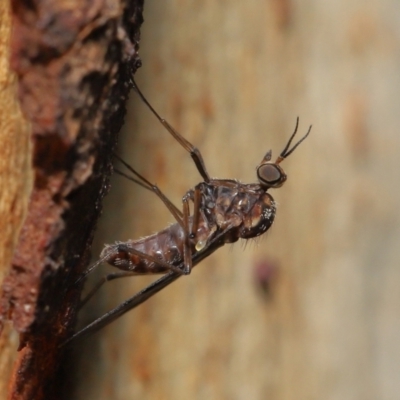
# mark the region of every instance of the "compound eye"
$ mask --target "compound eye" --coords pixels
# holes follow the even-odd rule
[[[260,182],[268,185],[273,185],[278,182],[282,181],[282,174],[279,168],[274,164],[264,164],[259,167],[257,171],[258,178]]]

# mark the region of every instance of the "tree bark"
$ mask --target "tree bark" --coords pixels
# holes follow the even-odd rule
[[[39,399],[68,398],[70,390],[66,384],[65,347],[59,346],[73,331],[82,286],[74,284],[88,261],[94,229],[102,208],[102,199],[108,191],[112,155],[125,114],[125,106],[129,89],[129,75],[139,66],[138,49],[143,2],[138,0],[133,2],[75,1],[13,1],[11,10],[12,32],[10,47],[11,67],[18,80],[18,97],[23,114],[29,123],[2,133],[10,142],[11,151],[6,151],[2,160],[2,196],[12,198],[21,193],[22,200],[28,198],[30,177],[34,174],[33,183],[25,218],[15,249],[15,236],[24,214],[24,201],[9,206],[8,220],[2,219],[3,224],[14,227],[3,231],[8,233],[1,260],[3,268],[10,263],[10,254],[14,250],[12,263],[2,285],[1,308],[2,322],[10,329],[9,320],[20,335],[19,352],[14,363],[8,399]],[[8,98],[3,97],[2,106],[15,103],[11,83]],[[2,353],[2,360],[8,359],[7,352],[12,352],[10,344],[5,344]],[[6,22],[9,10],[5,10],[1,15]],[[7,181],[14,181],[18,182],[5,189]],[[20,111],[15,107],[17,111],[10,111],[15,119]],[[3,207],[0,212],[5,213],[8,209]],[[2,47],[7,51],[7,43]],[[26,134],[29,125],[30,135]]]
[[[17,242],[21,226],[26,213],[29,197],[33,183],[33,175],[31,167],[31,155],[30,128],[21,111],[17,98],[17,82],[16,77],[9,68],[11,25],[11,18],[10,5],[8,0],[0,3],[0,141],[1,145],[0,150],[0,230],[2,234],[0,238],[0,283],[3,281],[9,270],[13,252]],[[18,342],[18,338],[10,323],[5,323],[0,338],[0,398],[7,399],[7,390],[13,364],[16,358]]]

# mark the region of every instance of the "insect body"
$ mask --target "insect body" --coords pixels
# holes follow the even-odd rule
[[[275,201],[267,191],[271,188],[279,188],[285,182],[287,177],[280,164],[309,134],[311,125],[306,135],[291,148],[289,148],[298,128],[298,120],[293,134],[275,162],[271,162],[271,150],[266,154],[257,168],[258,183],[244,184],[232,179],[211,179],[207,171],[200,152],[169,125],[167,121],[161,118],[148,102],[133,81],[134,88],[147,106],[170,133],[191,155],[203,180],[182,197],[182,211],[173,205],[157,186],[153,185],[120,158],[115,157],[129,170],[132,176],[115,169],[117,173],[153,192],[160,198],[176,219],[176,223],[157,233],[136,241],[120,242],[106,246],[97,262],[90,267],[82,277],[86,276],[101,263],[105,261],[121,270],[104,278],[88,296],[90,298],[105,281],[125,276],[145,274],[164,274],[163,276],[123,303],[101,317],[71,337],[68,341],[95,331],[108,324],[129,310],[137,306],[181,276],[189,274],[193,266],[225,244],[235,242],[240,239],[254,238],[266,232],[272,225],[276,211]],[[192,212],[189,211],[192,203]]]
[[[200,201],[195,210],[197,218],[190,216],[187,221],[188,231],[181,224],[177,223],[155,234],[136,241],[114,244],[105,248],[101,256],[110,264],[122,270],[140,274],[147,273],[166,273],[176,267],[178,273],[189,274],[195,256],[196,263],[226,243],[236,242],[240,238],[246,239],[261,235],[271,226],[275,215],[275,203],[271,196],[259,185],[255,184],[245,185],[235,181],[212,180],[208,183],[202,182],[186,194],[185,198],[194,200],[197,195]],[[185,253],[191,254],[189,260],[185,260]],[[187,268],[182,268],[182,262]],[[144,259],[143,254],[149,256]]]

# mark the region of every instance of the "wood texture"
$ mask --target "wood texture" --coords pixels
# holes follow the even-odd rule
[[[283,164],[289,179],[281,189],[272,192],[279,204],[276,222],[268,234],[259,241],[224,248],[153,299],[79,345],[82,359],[76,374],[79,381],[75,399],[257,399],[261,400],[350,399],[396,399],[400,391],[397,367],[400,363],[399,272],[400,247],[398,171],[400,146],[398,100],[400,89],[400,51],[397,2],[388,0],[368,2],[275,1],[147,2],[141,47],[143,66],[136,79],[155,108],[177,129],[201,149],[211,175],[255,181],[255,167],[267,150],[280,151],[294,127],[296,116],[300,116],[300,131],[305,132],[311,122],[314,127],[309,139]],[[189,158],[139,101],[134,98],[119,153],[144,175],[157,184],[178,204],[184,192],[200,180]],[[155,197],[116,176],[97,240],[100,244],[143,236],[165,227],[173,219]],[[89,304],[81,323],[87,322],[135,292],[149,281],[145,277],[110,283],[98,297],[99,305]],[[267,293],[256,283],[267,276]]]
[[[17,97],[17,77],[9,68],[11,27],[11,13],[9,1],[2,1],[0,5],[0,144],[0,233],[0,282],[2,282],[9,271],[13,252],[18,240],[18,236],[27,210],[29,197],[33,182],[33,174],[31,168],[31,156],[30,125],[23,116]],[[18,337],[11,324],[6,322],[2,330],[0,337],[0,399],[7,399],[7,391],[13,364],[16,358],[18,343]]]

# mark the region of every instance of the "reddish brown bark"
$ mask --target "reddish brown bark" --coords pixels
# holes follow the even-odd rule
[[[70,335],[74,325],[81,288],[73,284],[87,263],[94,229],[101,210],[101,202],[108,189],[112,154],[125,113],[125,106],[129,90],[128,77],[130,71],[138,66],[138,53],[139,29],[142,22],[143,0],[110,3],[101,0],[85,1],[20,1],[13,2],[13,27],[11,64],[19,79],[19,96],[22,109],[32,125],[33,154],[35,181],[27,218],[22,229],[10,272],[3,285],[1,304],[2,320],[11,319],[15,328],[21,335],[20,350],[10,388],[9,399],[48,399],[68,397],[63,391],[63,378],[60,367],[66,350],[58,346]]]

